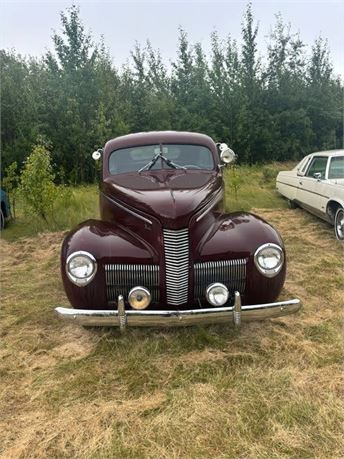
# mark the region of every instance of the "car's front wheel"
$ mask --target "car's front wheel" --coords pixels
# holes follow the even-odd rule
[[[335,230],[335,234],[338,240],[343,241],[344,241],[344,209],[341,207],[339,207],[336,212],[334,226]]]

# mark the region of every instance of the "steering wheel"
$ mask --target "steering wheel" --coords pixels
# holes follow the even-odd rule
[[[190,168],[201,169],[203,168],[197,165],[191,164],[187,164],[189,165],[183,165],[184,168]]]

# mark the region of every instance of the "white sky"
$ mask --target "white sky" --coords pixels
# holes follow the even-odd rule
[[[243,13],[247,4],[246,0],[228,1],[158,1],[98,1],[75,1],[80,7],[81,18],[87,30],[91,31],[97,42],[102,34],[113,58],[115,65],[119,66],[127,60],[136,40],[143,46],[148,38],[155,49],[159,48],[163,57],[167,62],[174,59],[176,55],[179,24],[186,30],[191,43],[201,42],[205,50],[209,49],[210,35],[213,30],[218,30],[219,36],[223,38],[229,33],[240,42],[241,22]],[[255,20],[259,22],[259,50],[264,56],[268,33],[275,22],[275,14],[281,11],[284,22],[291,22],[292,32],[300,32],[301,39],[310,47],[316,38],[320,35],[328,40],[335,73],[344,77],[344,0],[312,1],[308,0],[298,1],[272,1],[252,0]],[[70,6],[72,2],[47,0],[43,2],[26,1],[0,0],[0,48],[12,48],[24,55],[40,56],[52,46],[51,36],[54,29],[60,31],[60,21],[59,12]]]

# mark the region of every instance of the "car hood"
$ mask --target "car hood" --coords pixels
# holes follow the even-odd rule
[[[169,171],[154,171],[121,175],[115,176],[105,179],[102,186],[103,193],[113,199],[118,200],[134,209],[158,218],[165,228],[180,228],[187,227],[191,216],[212,200],[213,194],[221,188],[222,180],[215,171]]]

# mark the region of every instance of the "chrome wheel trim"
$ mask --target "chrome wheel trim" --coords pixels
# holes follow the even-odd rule
[[[339,208],[337,211],[335,218],[335,231],[337,239],[341,240],[342,242],[344,239],[344,210],[343,208]]]

